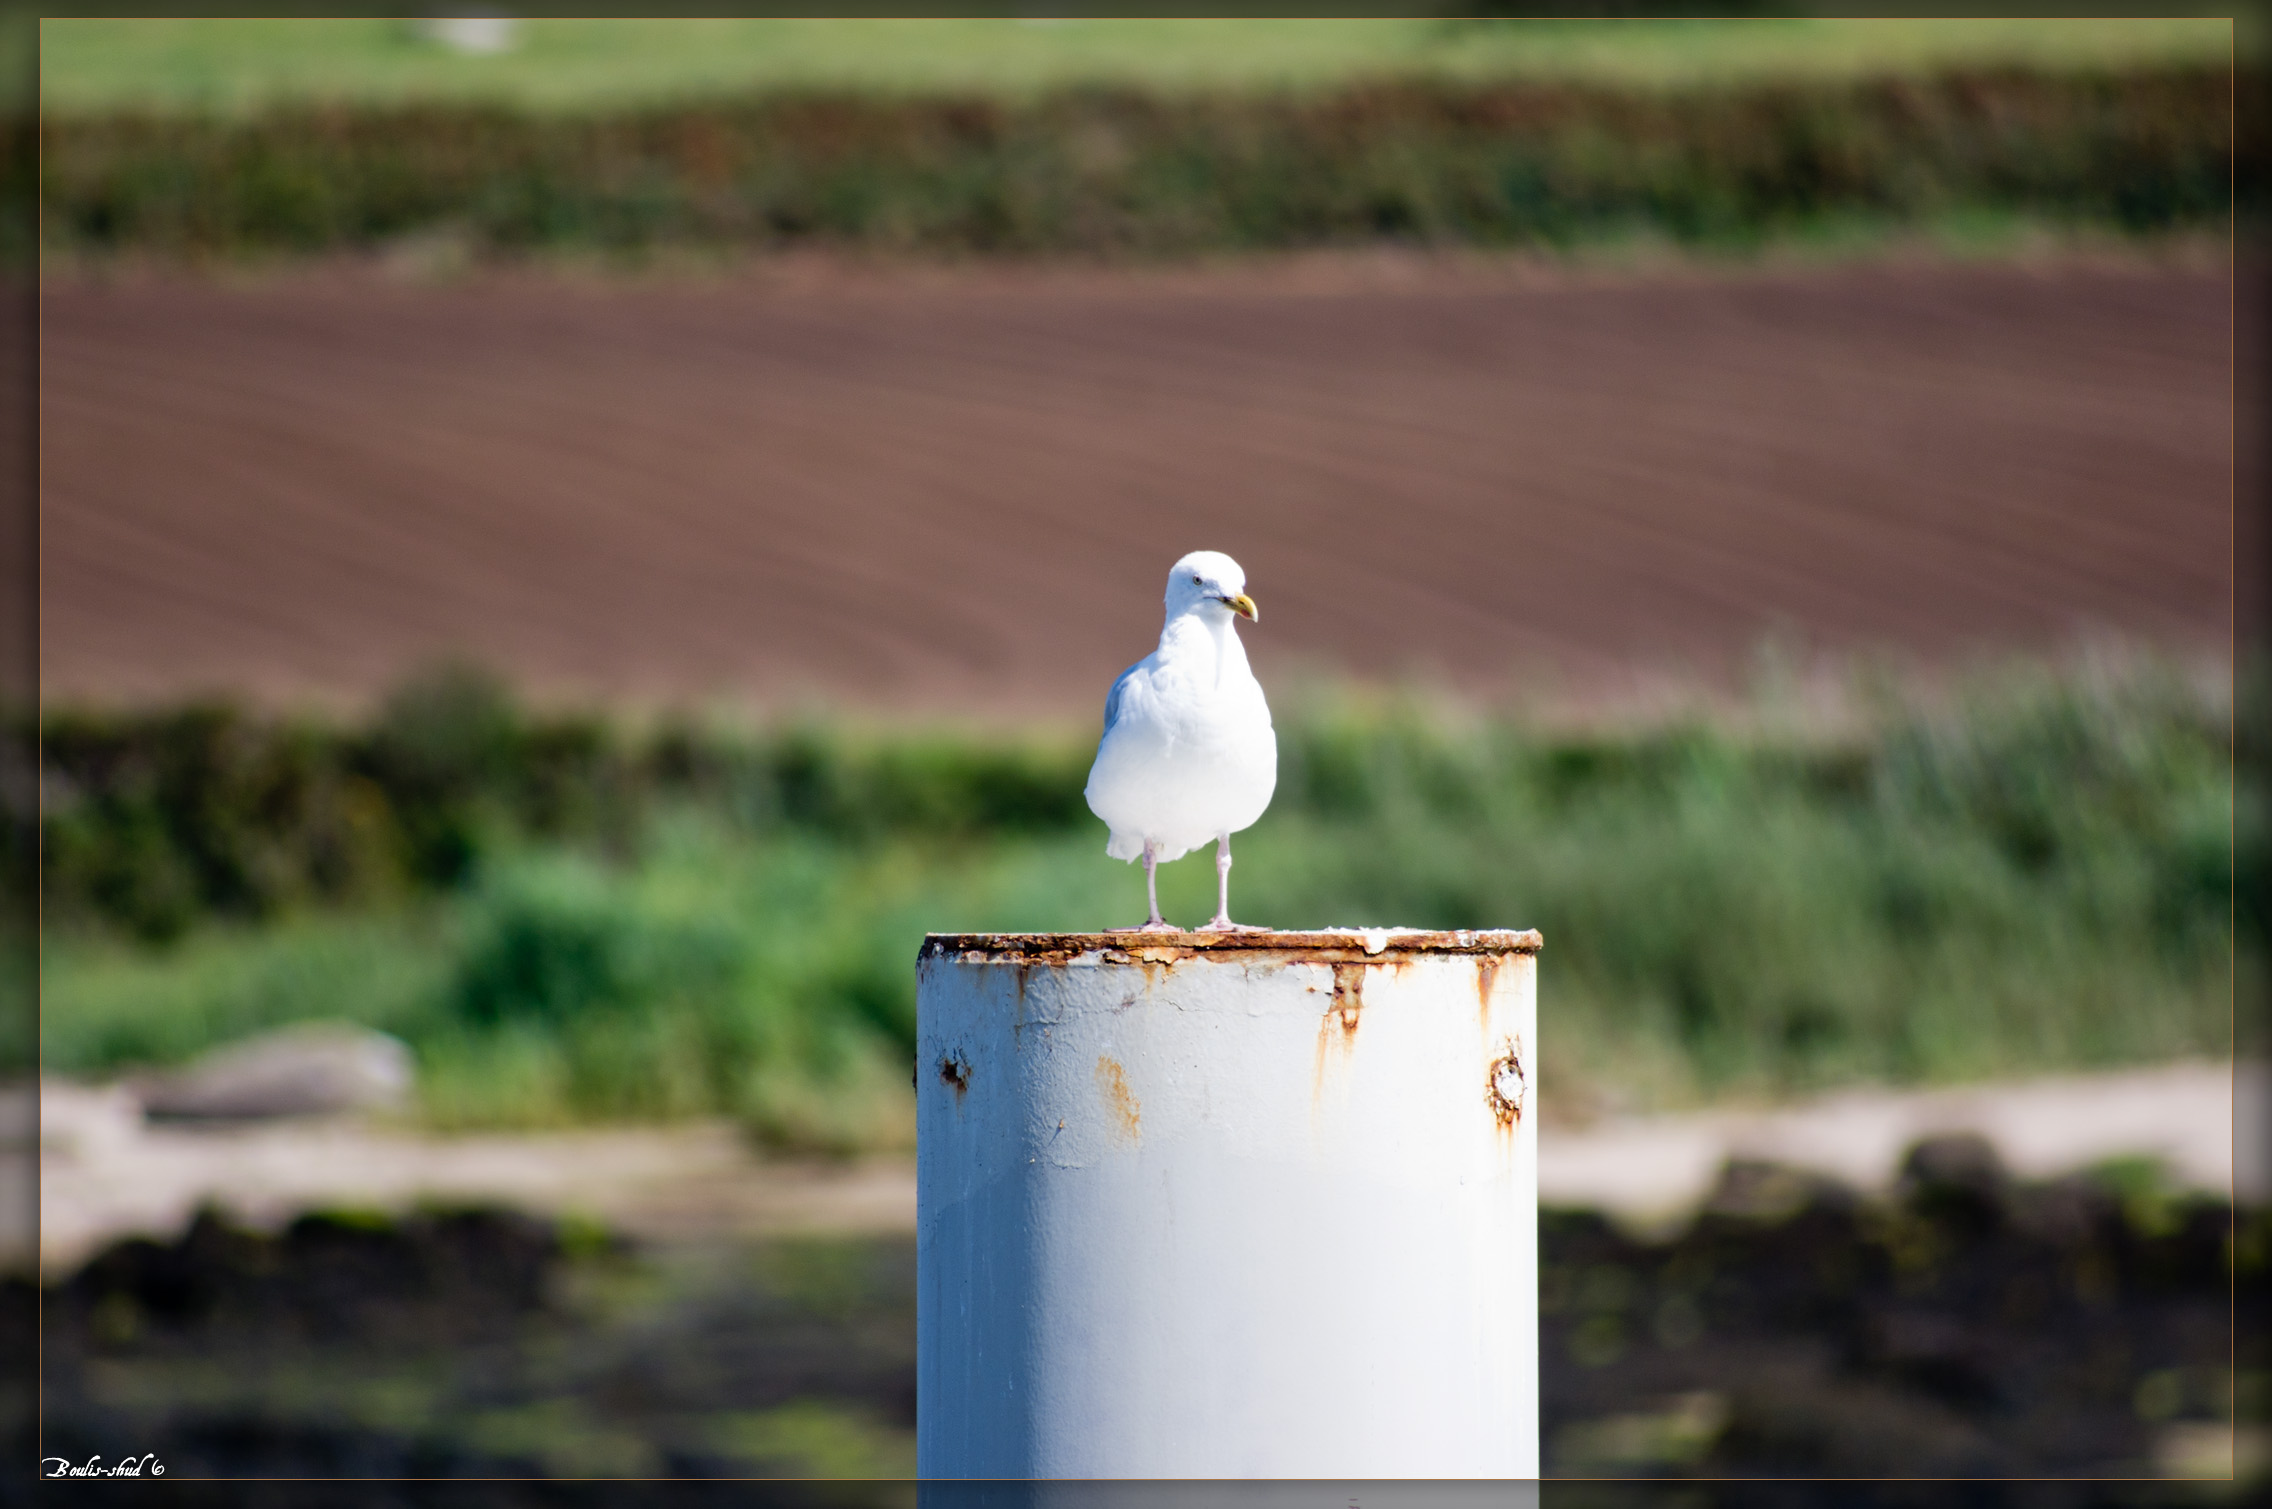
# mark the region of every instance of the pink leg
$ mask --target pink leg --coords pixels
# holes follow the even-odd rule
[[[1216,916],[1201,927],[1200,932],[1227,932],[1268,931],[1264,928],[1237,924],[1230,919],[1227,899],[1228,877],[1232,864],[1228,833],[1219,836],[1216,866],[1218,872],[1219,904]]]
[[[1149,906],[1149,917],[1146,923],[1135,929],[1110,929],[1115,932],[1181,932],[1176,926],[1163,920],[1159,909],[1156,884],[1157,846],[1153,841],[1146,841],[1143,857],[1147,880],[1147,891]]]

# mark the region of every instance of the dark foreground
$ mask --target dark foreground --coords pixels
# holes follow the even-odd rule
[[[204,1477],[701,1477],[891,1475],[912,1471],[915,1260],[910,1242],[787,1243],[733,1251],[634,1252],[600,1234],[490,1211],[403,1220],[308,1217],[273,1239],[204,1219],[178,1244],[122,1243],[47,1294],[43,1453],[71,1460],[154,1451],[172,1483]],[[2014,1188],[1974,1142],[1921,1147],[1898,1201],[1874,1205],[1770,1167],[1732,1167],[1711,1209],[1678,1239],[1656,1246],[1630,1241],[1590,1215],[1551,1212],[1542,1223],[1546,1464],[1553,1477],[2160,1477],[2209,1467],[2203,1448],[2231,1417],[2237,1323],[2243,1420],[2263,1413],[2262,1277],[2272,1220],[2248,1215],[2232,1248],[2228,1209],[2113,1176]],[[2045,1502],[2196,1502],[2161,1489],[2112,1498],[2077,1489]],[[820,1502],[912,1502],[908,1488],[846,1489]],[[524,1482],[481,1502],[554,1502]]]

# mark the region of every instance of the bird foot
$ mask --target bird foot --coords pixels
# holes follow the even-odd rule
[[[1139,926],[1107,929],[1108,933],[1180,933],[1184,930],[1172,923],[1155,919]]]
[[[1202,925],[1196,931],[1204,933],[1258,933],[1270,931],[1266,926],[1239,924],[1232,921],[1226,916],[1219,916]]]

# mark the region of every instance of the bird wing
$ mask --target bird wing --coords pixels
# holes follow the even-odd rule
[[[1127,682],[1151,657],[1147,656],[1127,668],[1116,678],[1108,692],[1104,713],[1103,733],[1109,734],[1118,717],[1123,690]]]

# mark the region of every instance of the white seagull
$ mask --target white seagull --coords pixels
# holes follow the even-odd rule
[[[1165,595],[1165,623],[1157,650],[1119,675],[1106,700],[1103,734],[1085,792],[1089,807],[1109,826],[1108,856],[1145,863],[1150,916],[1139,932],[1179,932],[1160,917],[1155,868],[1215,839],[1218,846],[1219,911],[1200,931],[1262,931],[1232,923],[1227,902],[1231,834],[1252,825],[1267,807],[1276,786],[1276,743],[1268,706],[1235,630],[1234,617],[1259,620],[1240,565],[1222,552],[1198,551],[1181,558],[1171,571]]]

